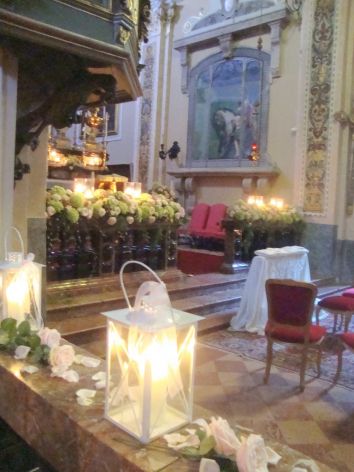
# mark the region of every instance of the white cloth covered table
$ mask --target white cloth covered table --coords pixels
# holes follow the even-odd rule
[[[256,251],[257,255],[253,258],[242,295],[240,308],[236,317],[232,317],[230,330],[243,330],[260,334],[264,334],[264,330],[268,316],[268,311],[265,287],[266,280],[270,278],[285,279],[292,279],[300,281],[310,282],[311,280],[308,258],[308,250],[299,246],[289,246],[281,248],[269,248]]]

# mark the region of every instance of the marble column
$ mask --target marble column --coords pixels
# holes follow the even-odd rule
[[[14,174],[15,141],[16,121],[17,87],[17,59],[7,50],[0,48],[0,90],[1,96],[0,119],[0,260],[4,257],[4,242],[5,233],[12,224],[13,202]]]

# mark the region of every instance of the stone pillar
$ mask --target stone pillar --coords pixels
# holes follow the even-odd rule
[[[165,162],[158,157],[161,143],[165,145],[165,151],[173,144],[166,142],[167,134],[167,126],[170,91],[170,77],[174,21],[177,9],[175,0],[154,0],[152,4],[152,17],[149,35],[149,41],[143,48],[142,62],[145,66],[142,76],[143,97],[141,101],[141,111],[139,141],[139,179],[143,184],[144,189],[150,188],[154,181],[165,183],[166,173]]]
[[[29,174],[25,174],[22,180],[18,181],[15,188],[14,201],[15,206],[13,211],[15,225],[20,230],[24,240],[27,252],[33,252],[36,256],[36,261],[46,265],[46,228],[45,205],[47,178],[48,127],[46,128],[39,138],[39,144],[34,152],[27,145],[23,148],[19,156],[23,163],[28,163],[31,169]]]
[[[0,259],[4,258],[4,244],[3,244],[5,233],[12,224],[13,200],[14,172],[15,141],[16,121],[17,87],[17,59],[6,50],[0,48],[0,90],[1,96],[0,119]]]

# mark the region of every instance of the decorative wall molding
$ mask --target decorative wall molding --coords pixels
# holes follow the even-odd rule
[[[148,174],[150,153],[151,145],[153,108],[154,98],[154,73],[155,63],[156,43],[151,43],[144,47],[144,61],[145,65],[142,82],[143,94],[141,105],[140,134],[139,157],[139,180],[142,184],[144,188],[147,188],[148,182]]]
[[[331,116],[330,112],[333,74],[334,52],[335,0],[317,0],[315,8],[313,33],[312,38],[312,49],[311,72],[308,117],[307,141],[304,194],[304,212],[314,214],[323,214],[326,209],[326,188],[328,179],[329,143],[329,137],[331,122]]]
[[[194,26],[188,35],[174,42],[174,48],[179,51],[181,56],[182,82],[182,92],[187,94],[190,68],[189,56],[196,50],[201,50],[210,48],[214,46],[218,46],[226,58],[230,57],[235,46],[235,41],[240,38],[258,34],[260,30],[268,29],[271,33],[271,53],[272,71],[273,77],[280,77],[280,42],[282,27],[286,22],[288,17],[288,12],[283,3],[273,2],[267,2],[271,4],[269,8],[262,9],[261,2],[251,2],[253,6],[254,10],[248,11],[241,5],[235,16],[228,18],[220,10],[214,14],[204,17],[198,22]]]

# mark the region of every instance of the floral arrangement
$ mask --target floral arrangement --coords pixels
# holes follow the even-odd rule
[[[305,226],[305,222],[301,213],[291,206],[285,205],[280,209],[270,205],[257,206],[240,199],[233,205],[228,208],[227,215],[229,218],[234,219],[237,223],[238,228],[242,231],[242,249],[246,255],[250,256],[251,246],[257,236],[262,238],[263,247],[276,247],[280,245],[294,244],[298,243]],[[289,244],[283,238],[286,234],[290,240]]]
[[[1,321],[0,328],[0,349],[5,350],[14,355],[15,359],[22,360],[27,358],[34,363],[40,363],[51,366],[51,376],[60,377],[69,382],[78,382],[79,378],[79,374],[71,368],[73,363],[85,365],[87,367],[97,367],[101,361],[85,356],[75,354],[74,348],[69,344],[61,344],[61,334],[55,329],[51,329],[47,327],[43,327],[38,330],[31,329],[30,323],[26,320],[18,323],[16,319],[11,318],[7,318]],[[37,372],[39,368],[34,365],[26,365],[22,370],[30,374]],[[96,388],[105,388],[100,383]],[[102,383],[102,378],[97,379]]]
[[[93,220],[101,225],[103,224],[120,229],[134,223],[143,223],[166,222],[180,224],[184,222],[185,212],[183,207],[173,199],[172,193],[166,194],[164,187],[160,186],[153,189],[151,193],[142,193],[139,198],[133,198],[120,191],[105,190],[101,189],[96,190],[92,199],[86,198],[82,193],[76,192],[59,186],[55,186],[47,191],[46,206],[46,214],[49,219],[54,217],[59,218],[70,224],[75,224],[81,221]]]
[[[174,433],[163,436],[170,447],[179,452],[184,456],[193,459],[201,460],[199,472],[268,472],[268,464],[276,465],[281,458],[277,453],[270,448],[266,446],[262,436],[256,434],[242,435],[237,436],[226,420],[220,417],[216,418],[213,417],[209,423],[203,419],[196,420],[190,427],[178,433]],[[239,429],[244,431],[244,427]]]
[[[165,197],[170,200],[176,200],[176,196],[174,192],[168,187],[158,183],[154,183],[152,187],[151,192],[153,194],[162,195]]]

